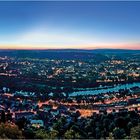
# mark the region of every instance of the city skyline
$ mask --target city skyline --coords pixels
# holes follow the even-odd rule
[[[140,21],[139,17],[140,9],[140,2],[136,1],[135,2],[129,1],[122,2],[122,1],[115,2],[111,1],[106,2],[104,1],[76,1],[41,1],[43,2],[35,1],[16,1],[12,2],[8,1],[2,2],[1,0],[0,5],[0,49],[65,49],[69,48],[74,49],[97,49],[103,48],[122,49],[139,49],[140,41],[139,43],[140,33]]]

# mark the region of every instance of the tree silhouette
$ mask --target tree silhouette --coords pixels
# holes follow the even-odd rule
[[[132,139],[140,139],[140,125],[137,126],[132,128],[131,127],[130,135]]]
[[[19,139],[23,138],[22,133],[18,128],[16,125],[7,124],[5,123],[6,124],[3,123],[1,124],[0,125],[0,139]]]
[[[6,121],[5,112],[6,111],[2,110],[1,115],[1,122],[5,123]]]

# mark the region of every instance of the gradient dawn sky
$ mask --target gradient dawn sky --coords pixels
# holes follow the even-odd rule
[[[0,48],[19,49],[19,48],[26,49],[42,49],[65,48],[73,48],[77,49],[79,48],[83,49],[106,48],[111,48],[134,49],[140,49],[140,1],[131,2],[133,1],[120,1],[116,2],[112,1],[104,2],[106,1],[76,1],[44,1],[40,2],[34,1],[16,1],[12,2],[8,1],[0,1]]]

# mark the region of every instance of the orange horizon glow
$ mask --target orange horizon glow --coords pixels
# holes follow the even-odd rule
[[[116,45],[112,44],[106,45],[108,44],[102,45],[68,45],[62,46],[64,45],[56,45],[58,46],[54,45],[26,45],[28,44],[24,45],[19,45],[21,44],[17,45],[18,44],[12,45],[4,45],[6,44],[0,45],[0,49],[5,50],[3,49],[8,50],[40,50],[55,49],[82,49],[86,50],[99,49],[123,49],[136,50],[140,50],[140,43],[136,44],[120,44]]]

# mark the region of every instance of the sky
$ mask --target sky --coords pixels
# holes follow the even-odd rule
[[[140,49],[140,1],[101,1],[62,1],[12,1],[0,1],[0,48],[9,49],[53,49],[62,48],[84,49],[105,48],[136,49]]]

